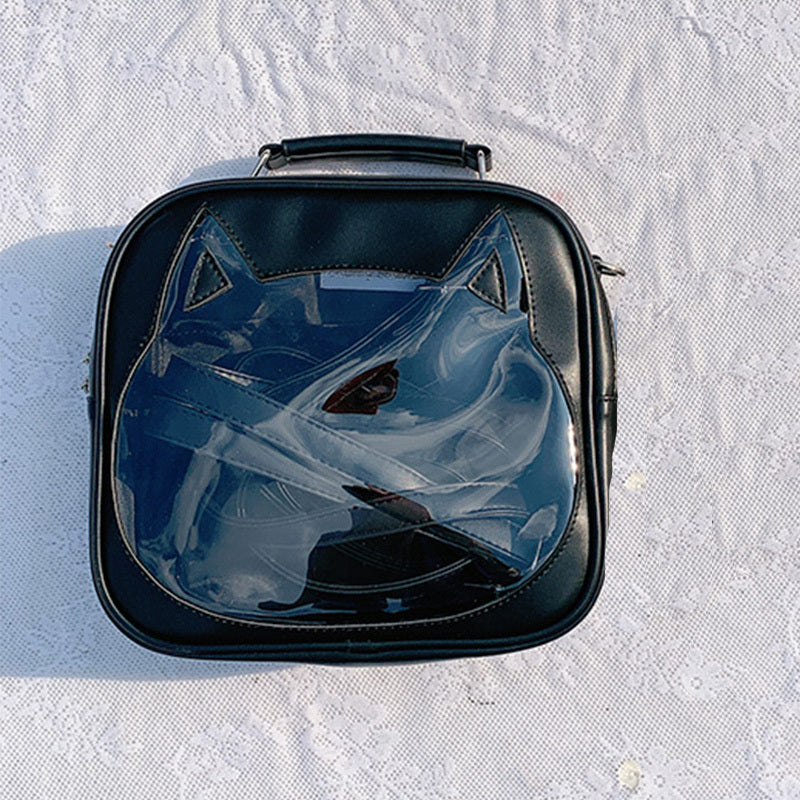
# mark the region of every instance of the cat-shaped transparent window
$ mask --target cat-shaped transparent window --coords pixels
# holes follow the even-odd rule
[[[533,576],[553,553],[568,527],[575,496],[577,457],[569,409],[558,380],[531,342],[522,262],[506,216],[498,209],[453,257],[452,266],[442,281],[388,271],[327,268],[260,281],[223,221],[204,208],[196,216],[171,267],[153,337],[132,370],[116,419],[114,501],[121,529],[133,556],[167,592],[201,610],[228,617],[291,625],[403,623],[465,613],[498,601]]]

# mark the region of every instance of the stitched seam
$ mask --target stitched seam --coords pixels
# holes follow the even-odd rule
[[[331,269],[357,269],[387,271],[430,278],[436,280],[442,280],[447,277],[453,266],[475,237],[480,231],[502,208],[499,203],[473,228],[448,262],[444,271],[439,277],[427,275],[412,270],[392,266],[364,264],[339,264],[307,265],[285,268],[279,271],[266,273],[258,267],[239,237],[235,233],[225,219],[216,208],[206,203],[205,208],[215,219],[239,248],[248,265],[260,281],[264,282],[287,275],[305,273]]]
[[[503,272],[500,262],[499,255],[495,247],[489,257],[497,268],[494,273],[498,276],[501,297],[496,297],[485,292],[472,283],[483,273],[486,268],[481,268],[466,286],[469,290],[503,312],[507,313],[507,303],[505,286]]]
[[[497,203],[472,230],[465,239],[462,244],[455,252],[449,261],[446,267],[442,277],[446,277],[463,254],[469,247],[474,239],[493,217],[500,213],[501,209],[501,205]]]
[[[206,612],[193,606],[189,601],[182,601],[169,592],[172,592],[156,581],[145,567],[134,558],[129,548],[123,545],[123,550],[128,558],[137,568],[147,581],[155,587],[168,600],[182,608],[188,610],[192,613],[206,620],[210,618],[228,625],[250,627],[261,627],[257,625],[249,625],[245,622],[234,620]]]
[[[206,253],[203,252],[196,266],[192,273],[187,293],[187,298],[194,298],[195,293],[200,274],[202,264],[206,257]],[[191,299],[189,302],[184,304],[184,310],[190,310],[193,306],[195,301]]]
[[[188,291],[187,296],[192,298],[192,301],[184,306],[184,311],[191,311],[203,304],[205,301],[222,292],[232,288],[232,283],[219,265],[214,257],[210,252],[206,251],[202,255],[193,273],[191,283]],[[210,263],[212,270],[219,280],[219,284],[213,287],[202,296],[196,298],[195,293],[200,274],[200,267],[206,260]]]
[[[233,230],[230,225],[214,206],[213,208],[210,204],[206,204],[206,209],[223,229],[228,236],[238,247],[242,256],[252,271],[258,276],[262,275],[248,251],[238,236]]]
[[[284,268],[275,272],[265,273],[254,265],[251,258],[251,267],[260,280],[267,281],[287,275],[295,275],[326,270],[343,269],[386,271],[423,277],[433,280],[443,280],[448,276],[454,265],[463,253],[470,245],[475,237],[488,222],[501,210],[499,203],[473,228],[454,252],[441,275],[434,276],[401,267],[373,264],[332,264],[306,265]]]
[[[124,397],[131,379],[131,371],[143,355],[143,348],[152,338],[154,341],[154,334],[162,312],[163,298],[167,283],[174,270],[178,256],[186,241],[189,233],[197,224],[206,208],[204,204],[193,214],[185,227],[174,248],[168,262],[168,266],[163,275],[157,296],[158,300],[156,311],[148,330],[138,343],[135,354],[128,363],[125,370],[125,381],[118,402],[120,406],[124,401]],[[119,409],[115,412],[115,416],[119,413]]]
[[[326,629],[344,632],[352,631],[391,630],[400,630],[427,627],[470,619],[507,604],[517,595],[530,587],[546,574],[552,566],[557,556],[551,556],[547,566],[506,597],[500,600],[490,601],[487,605],[473,611],[430,620],[410,620],[405,623],[379,623],[359,625],[342,625],[332,624]],[[145,567],[134,558],[128,547],[123,545],[124,554],[145,578],[151,584],[169,601],[190,612],[205,619],[211,619],[230,626],[254,629],[278,629],[311,632],[319,628],[313,624],[293,625],[270,620],[258,621],[239,620],[224,616],[219,612],[205,611],[194,606],[193,602],[177,597],[173,592],[157,582]],[[558,555],[564,548],[573,531],[577,515],[577,504],[575,504],[570,525],[556,551]],[[260,641],[256,646],[265,644]]]
[[[499,299],[496,297],[484,292],[480,289],[476,287],[469,286],[470,291],[478,295],[482,298],[490,302],[492,305],[497,306]]]
[[[532,278],[527,257],[522,246],[520,235],[512,217],[504,210],[504,216],[510,227],[513,233],[514,244],[521,259],[526,278],[526,283],[525,288],[527,293],[533,330],[534,335],[538,341],[537,318],[533,294],[533,285]]]
[[[548,573],[565,548],[574,530],[577,519],[578,504],[574,502],[570,521],[568,527],[555,551],[549,558],[544,568],[500,600],[495,600],[475,610],[442,618],[414,621],[410,621],[404,625],[400,624],[389,624],[349,626],[345,630],[369,630],[378,627],[382,630],[392,630],[400,628],[422,628],[451,623],[458,623],[464,620],[471,619],[494,610],[507,604],[524,591],[526,591]],[[579,476],[579,481],[576,487],[576,495],[580,494],[582,483]]]
[[[242,242],[216,208],[208,206],[209,210],[228,235],[237,245],[252,271],[260,281],[264,282],[290,274],[300,274],[322,270],[335,269],[356,269],[389,271],[407,274],[418,275],[422,274],[410,270],[382,265],[331,264],[284,268],[279,271],[267,273],[260,269]]]
[[[493,252],[496,265],[496,272],[498,279],[500,291],[500,298],[503,313],[507,312],[508,305],[507,296],[507,291],[504,272],[499,254],[495,248]]]
[[[289,275],[299,275],[324,271],[346,269],[350,270],[379,271],[410,275],[439,281],[443,278],[390,265],[354,264],[326,264],[287,268],[278,272],[272,272],[268,274],[258,273],[257,277],[264,283]]]
[[[190,306],[184,308],[184,311],[191,311],[203,305],[208,301],[228,291],[232,288],[232,284],[228,282],[217,287],[213,290],[199,298]]]

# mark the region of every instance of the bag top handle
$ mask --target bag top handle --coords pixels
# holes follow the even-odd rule
[[[465,167],[477,171],[482,179],[492,167],[492,156],[490,148],[480,144],[469,144],[464,140],[412,135],[390,134],[345,134],[287,139],[262,146],[259,151],[260,160],[253,174],[254,178],[263,168],[274,170],[293,162],[327,158],[365,158],[379,160],[398,160],[423,162]]]

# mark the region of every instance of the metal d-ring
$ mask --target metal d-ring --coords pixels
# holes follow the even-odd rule
[[[485,180],[486,174],[486,161],[485,152],[479,149],[476,154],[477,158],[479,180]]]
[[[623,277],[626,275],[626,271],[622,268],[616,265],[608,263],[598,255],[593,255],[592,258],[597,268],[601,274],[610,276]]]
[[[257,177],[266,165],[270,157],[271,151],[267,148],[261,153],[258,161],[255,167],[250,176],[253,178]]]

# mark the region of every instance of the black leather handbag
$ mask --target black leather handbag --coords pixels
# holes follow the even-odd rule
[[[365,176],[257,177],[287,163],[332,156],[417,160],[473,168],[483,176],[491,167],[490,149],[460,141],[410,136],[360,135],[289,140],[265,146],[253,177],[188,185],[157,200],[131,221],[112,251],[99,300],[90,400],[93,424],[92,567],[99,598],[114,622],[134,640],[157,651],[186,656],[335,662],[422,659],[494,653],[540,644],[569,630],[588,612],[600,589],[616,407],[613,332],[598,274],[616,271],[591,254],[569,218],[553,203],[524,189],[480,180]]]

